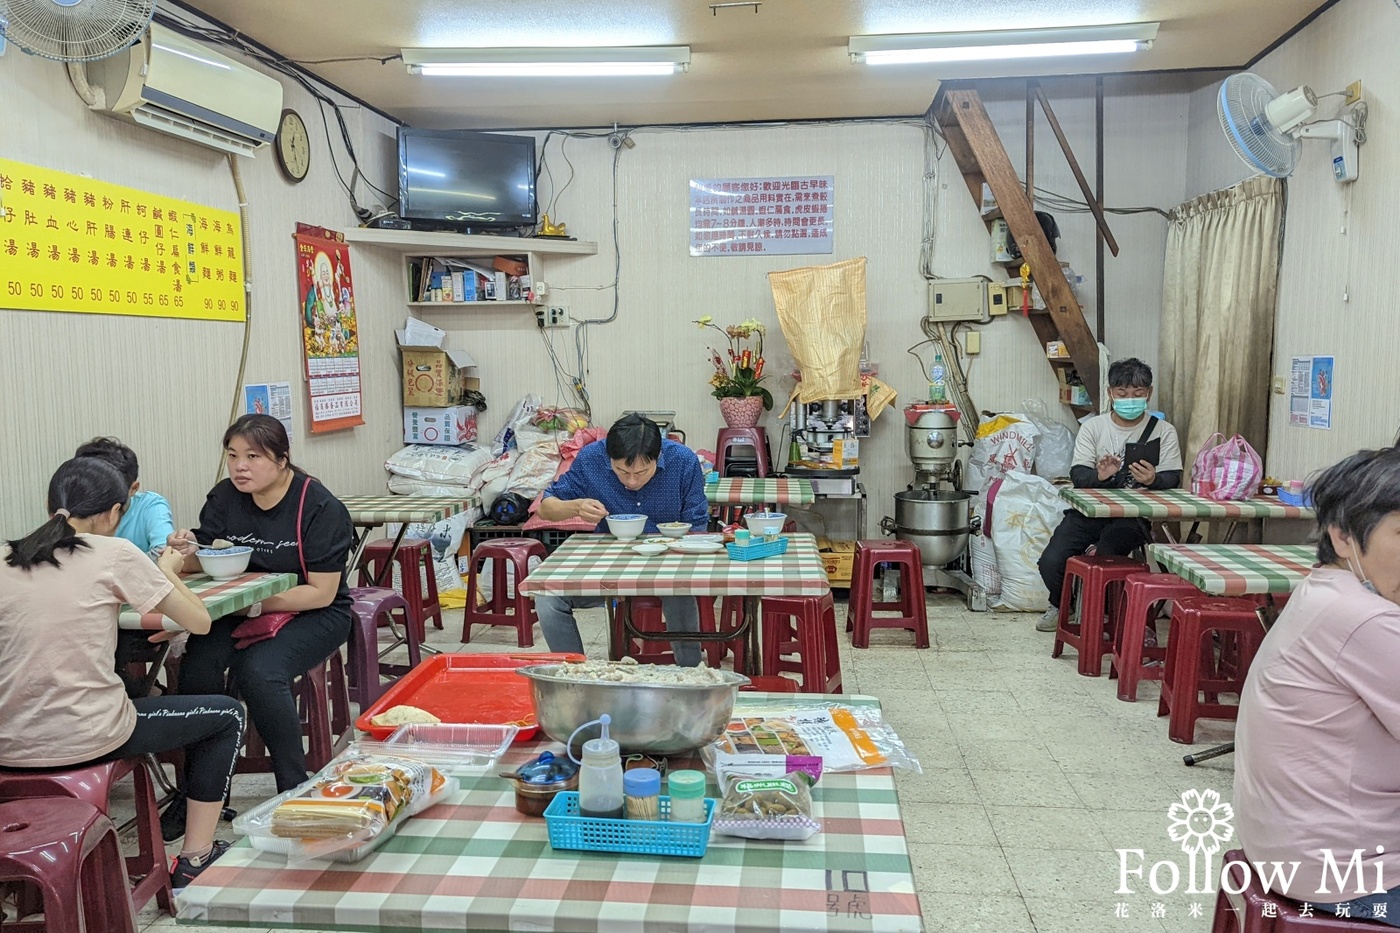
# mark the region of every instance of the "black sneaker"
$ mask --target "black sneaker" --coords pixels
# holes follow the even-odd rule
[[[161,829],[163,840],[167,843],[174,842],[184,836],[187,813],[186,797],[183,793],[177,791],[170,802],[160,816]]]
[[[192,882],[201,872],[225,853],[232,843],[219,840],[214,840],[211,852],[197,861],[191,858],[180,856],[175,859],[171,872],[171,882],[173,890],[177,892],[182,890]]]

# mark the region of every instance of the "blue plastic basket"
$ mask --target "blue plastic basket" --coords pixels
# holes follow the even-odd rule
[[[669,822],[670,796],[659,796],[660,821],[646,821],[584,817],[580,815],[577,791],[557,793],[544,813],[552,849],[563,849],[695,857],[703,856],[707,849],[715,804],[713,799],[704,799],[706,819],[703,823]]]
[[[1285,488],[1279,488],[1278,495],[1280,502],[1287,505],[1310,508],[1313,505],[1306,489],[1299,493],[1293,493]]]
[[[774,540],[763,542],[753,542],[747,545],[732,543],[726,545],[729,557],[733,560],[748,561],[784,554],[787,549],[788,541],[787,537],[780,537]]]

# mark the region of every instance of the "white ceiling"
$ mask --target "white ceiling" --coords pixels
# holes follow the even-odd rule
[[[689,72],[661,78],[486,79],[410,76],[402,62],[369,60],[305,65],[310,71],[402,121],[420,127],[504,129],[831,118],[918,114],[927,108],[941,79],[1240,67],[1312,14],[1322,0],[762,0],[761,5],[711,9],[707,0],[415,0],[183,0],[189,5],[294,60],[395,56],[402,47],[625,45],[690,45],[693,54]],[[1137,54],[1050,63],[875,66],[851,64],[845,48],[851,35],[1154,22],[1162,23],[1154,48]]]

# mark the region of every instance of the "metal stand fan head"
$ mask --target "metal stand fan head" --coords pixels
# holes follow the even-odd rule
[[[149,25],[155,9],[155,0],[0,0],[0,34],[26,53],[63,62],[91,61],[109,57],[135,44]]]
[[[1309,87],[1302,86],[1286,94],[1281,94],[1261,77],[1244,71],[1227,77],[1221,87],[1217,102],[1218,115],[1222,129],[1241,159],[1262,173],[1275,177],[1288,177],[1297,166],[1301,150],[1301,141],[1297,138],[1299,125],[1315,113],[1318,99]]]

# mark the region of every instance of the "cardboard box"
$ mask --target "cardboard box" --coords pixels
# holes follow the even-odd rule
[[[1091,401],[1087,388],[1082,385],[1071,385],[1061,384],[1059,391],[1059,396],[1061,404],[1083,407],[1090,407]]]
[[[852,576],[855,553],[855,541],[833,541],[824,537],[818,537],[817,541],[819,554],[829,581],[829,585],[835,588],[849,588]]]
[[[425,407],[442,408],[463,404],[467,390],[480,390],[480,381],[471,375],[475,370],[476,364],[469,354],[460,350],[445,350],[438,347],[401,346],[403,379],[403,403],[405,407]]]
[[[475,441],[477,437],[477,409],[471,406],[455,406],[443,408],[407,407],[403,411],[404,443],[455,446]]]
[[[1070,359],[1071,355],[1065,341],[1047,341],[1046,346],[1046,354],[1048,359]]]

